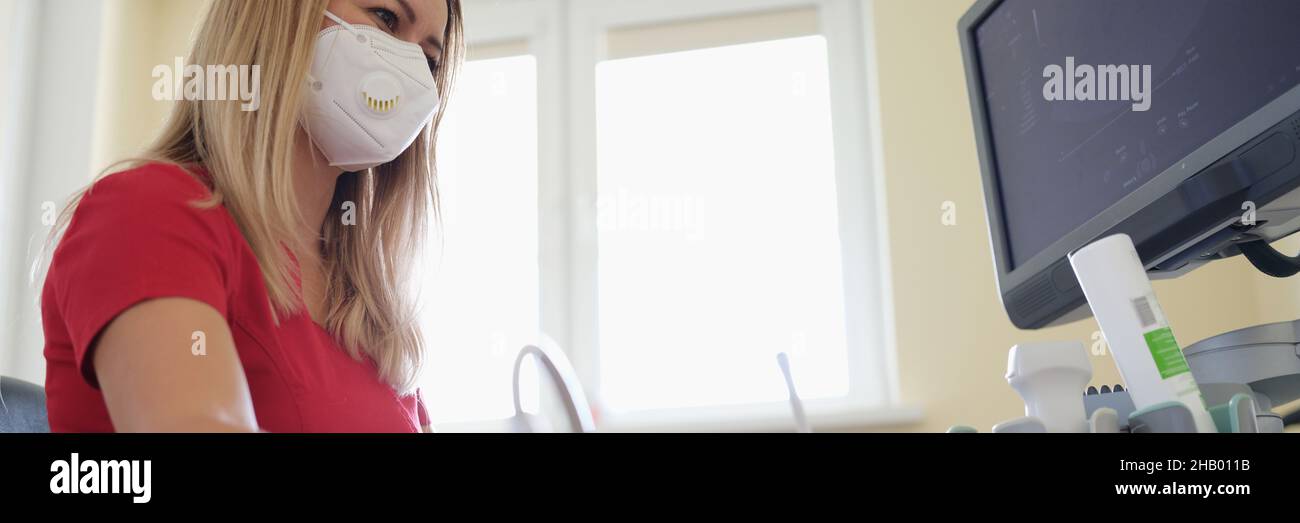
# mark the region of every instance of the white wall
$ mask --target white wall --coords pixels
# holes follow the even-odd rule
[[[0,103],[0,253],[4,253],[0,258],[0,375],[6,374],[11,364],[10,346],[15,340],[12,334],[17,324],[7,319],[13,317],[12,299],[17,281],[15,277],[17,256],[12,255],[18,231],[16,211],[21,177],[19,171],[20,153],[24,148],[19,130],[24,120],[20,104]],[[27,63],[20,51],[21,46],[15,44],[26,39],[24,28],[27,9],[20,11],[19,0],[0,0],[0,71],[9,72],[0,77],[0,100],[20,99],[25,96],[21,93],[23,73]]]
[[[38,383],[44,380],[43,338],[37,301],[38,290],[30,281],[27,269],[40,251],[50,228],[42,222],[41,203],[49,201],[61,206],[69,195],[91,178],[92,171],[93,129],[103,3],[80,0],[7,0],[1,11],[9,11],[0,23],[8,24],[6,55],[4,82],[6,111],[1,121],[5,134],[0,139],[0,165],[3,230],[0,234],[0,276],[0,372]]]

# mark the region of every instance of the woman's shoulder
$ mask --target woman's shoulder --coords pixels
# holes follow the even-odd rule
[[[73,217],[74,222],[91,217],[97,220],[135,223],[149,221],[165,226],[179,226],[186,222],[200,222],[219,229],[233,224],[223,206],[213,202],[213,194],[206,181],[208,175],[200,168],[185,168],[174,164],[155,162],[140,165],[104,176],[89,187],[77,202]]]
[[[77,202],[62,243],[78,238],[97,244],[129,240],[138,245],[157,245],[171,237],[186,237],[194,241],[207,241],[222,250],[232,248],[237,228],[224,206],[212,201],[212,192],[205,182],[206,174],[200,169],[187,169],[168,163],[147,163],[104,176],[85,191]]]
[[[201,168],[193,167],[188,168],[175,164],[159,162],[150,162],[109,174],[94,182],[82,198],[98,198],[107,196],[129,200],[135,200],[142,204],[159,203],[171,201],[192,201],[198,199],[210,199],[212,193],[206,182],[206,173]]]

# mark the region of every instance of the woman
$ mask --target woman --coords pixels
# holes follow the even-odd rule
[[[194,44],[189,62],[202,65],[257,65],[260,69],[260,108],[246,113],[238,101],[179,101],[161,137],[130,168],[104,177],[75,199],[60,221],[62,236],[51,260],[42,295],[49,419],[55,431],[429,431],[427,416],[414,388],[422,350],[411,299],[405,294],[407,269],[437,198],[432,156],[437,127],[463,48],[459,0],[214,0]]]

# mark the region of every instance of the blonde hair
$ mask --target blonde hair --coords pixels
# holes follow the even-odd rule
[[[244,112],[237,101],[177,101],[161,134],[137,158],[117,163],[104,171],[158,161],[189,169],[200,165],[210,174],[211,200],[195,203],[201,207],[225,205],[257,258],[277,320],[303,307],[288,247],[320,250],[326,282],[325,326],[353,358],[371,357],[382,379],[404,394],[413,390],[423,358],[423,342],[417,323],[414,299],[405,288],[412,263],[430,222],[437,220],[438,204],[434,150],[442,107],[418,139],[394,161],[365,171],[340,175],[317,247],[297,235],[302,218],[294,197],[292,163],[315,41],[328,0],[212,0],[194,41],[188,64],[257,64],[261,70],[261,107],[255,112]],[[459,0],[449,0],[442,65],[434,75],[444,108],[465,50]],[[87,188],[73,197],[54,230],[63,231]],[[355,204],[356,225],[342,225],[343,202]]]

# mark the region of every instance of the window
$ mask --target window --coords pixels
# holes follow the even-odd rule
[[[778,430],[793,426],[776,353],[789,352],[794,376],[813,426],[867,423],[883,415],[896,422],[916,415],[893,407],[889,340],[871,154],[866,81],[865,4],[856,0],[506,0],[465,3],[471,61],[462,73],[441,137],[439,160],[445,218],[441,265],[432,265],[423,287],[429,306],[424,319],[434,353],[423,388],[436,422],[467,422],[511,415],[510,367],[520,347],[550,337],[563,348],[577,371],[602,430]],[[535,375],[528,385],[532,407],[549,416],[554,407]]]
[[[538,335],[537,132],[537,102],[536,59],[529,55],[499,56],[495,49],[474,49],[460,76],[453,103],[449,105],[439,136],[438,163],[442,225],[431,231],[429,245],[435,251],[420,293],[424,303],[422,323],[431,355],[421,390],[433,422],[467,422],[503,418],[513,414],[511,381],[512,363],[519,347],[536,341]]]
[[[837,397],[848,393],[844,295],[839,238],[826,40],[820,36],[803,37],[606,61],[597,67],[599,343],[602,402],[611,410],[638,410],[781,401],[787,393],[774,356],[788,351],[804,398]]]

